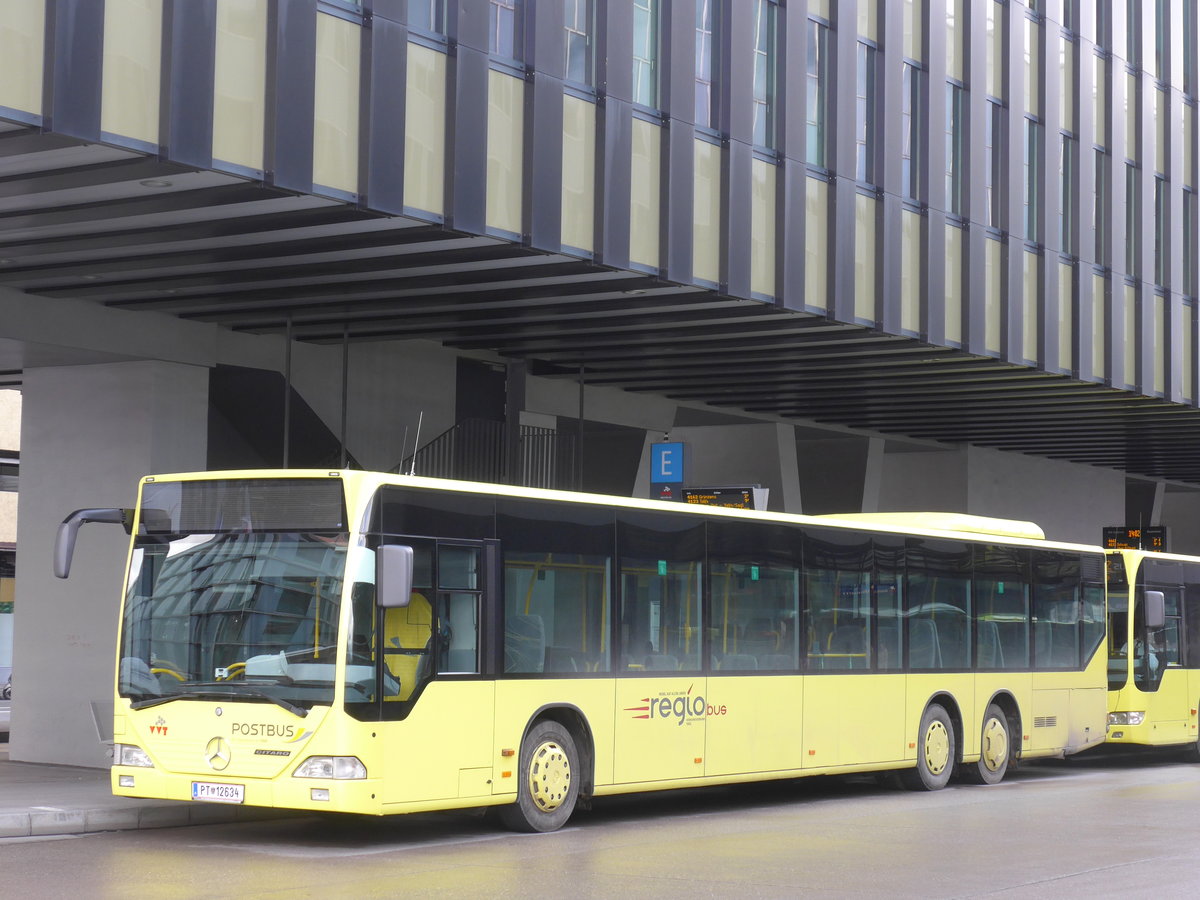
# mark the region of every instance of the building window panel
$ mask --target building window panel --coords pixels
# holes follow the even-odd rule
[[[520,61],[522,57],[523,34],[522,29],[522,12],[523,0],[489,0],[489,51],[491,55],[508,60]]]
[[[1058,333],[1058,370],[1069,374],[1073,367],[1074,304],[1073,300],[1074,290],[1074,267],[1067,263],[1059,263]]]
[[[1106,352],[1107,312],[1107,280],[1102,273],[1094,272],[1092,278],[1092,374],[1097,379],[1108,378],[1108,361]]]
[[[777,7],[774,0],[754,0],[754,25],[755,31],[753,101],[753,138],[755,145],[768,148],[775,148],[776,38],[776,19]]]
[[[961,346],[962,340],[962,259],[963,229],[953,224],[948,224],[945,228],[945,301],[944,314],[945,342],[951,346]]]
[[[1098,55],[1093,55],[1093,62],[1092,102],[1095,134],[1094,141],[1096,145],[1105,148],[1109,147],[1108,130],[1108,106],[1107,99],[1108,95],[1107,84],[1108,61],[1105,57]]]
[[[1166,180],[1162,177],[1156,177],[1154,183],[1154,213],[1155,217],[1154,234],[1154,283],[1161,286],[1168,284],[1169,262],[1168,248],[1170,231],[1169,212],[1169,192]]]
[[[923,46],[922,23],[924,12],[924,0],[903,0],[903,13],[902,17],[903,33],[903,55],[907,58],[923,62]]]
[[[922,70],[906,62],[902,67],[903,71],[901,126],[901,178],[904,195],[912,199],[921,199],[923,195],[921,180],[922,162],[921,141],[925,131],[923,120],[924,106],[921,101]]]
[[[718,122],[716,110],[718,69],[714,49],[716,45],[716,25],[718,21],[718,0],[696,0],[696,48],[695,79],[696,85],[695,108],[696,124],[701,127],[716,128]]]
[[[1093,227],[1095,238],[1094,254],[1097,263],[1106,266],[1111,264],[1108,252],[1109,247],[1111,212],[1110,173],[1110,157],[1100,149],[1095,149],[1094,156],[1095,184],[1094,189],[1095,197]]]
[[[1042,137],[1042,125],[1030,119],[1025,119],[1026,136],[1024,151],[1024,185],[1023,198],[1025,239],[1038,242],[1041,238],[1040,205],[1040,168]]]
[[[1005,16],[1004,4],[998,0],[986,0],[985,17],[986,39],[986,92],[991,96],[1004,99],[1004,80],[1003,76]]]
[[[810,20],[808,24],[807,65],[807,160],[810,164],[822,167],[826,165],[827,77],[827,46],[828,28],[823,24]]]
[[[1200,287],[1200,249],[1197,245],[1198,236],[1197,221],[1197,195],[1195,191],[1185,189],[1183,193],[1182,226],[1182,233],[1184,293],[1192,297],[1197,297]]]
[[[1135,72],[1127,72],[1124,81],[1125,90],[1124,103],[1124,110],[1126,134],[1126,142],[1125,157],[1136,162],[1140,161],[1138,121],[1139,117],[1139,108],[1138,77]]]
[[[1126,37],[1125,58],[1131,65],[1136,66],[1140,65],[1141,59],[1142,24],[1143,13],[1142,8],[1143,0],[1126,0]]]
[[[1024,21],[1024,57],[1025,71],[1024,90],[1025,110],[1034,115],[1040,115],[1040,67],[1041,45],[1041,24],[1034,19],[1026,17]]]
[[[593,21],[592,0],[564,0],[565,56],[565,80],[590,87],[593,77],[593,56],[592,25]]]
[[[1073,255],[1077,253],[1074,234],[1076,204],[1076,176],[1077,142],[1068,135],[1061,135],[1059,170],[1061,189],[1059,217],[1060,221],[1060,246],[1064,252]]]
[[[963,121],[964,90],[957,85],[947,83],[946,100],[945,147],[946,159],[946,197],[947,211],[959,215],[965,214],[963,183],[964,136]]]
[[[1059,60],[1060,74],[1060,106],[1062,113],[1064,129],[1073,133],[1077,131],[1075,116],[1075,68],[1076,46],[1073,40],[1064,37],[1060,41],[1060,56]]]
[[[946,0],[947,76],[960,81],[964,81],[964,36],[966,32],[966,21],[964,15],[964,6],[965,0]]]
[[[1125,233],[1125,273],[1135,277],[1139,275],[1139,261],[1138,218],[1141,197],[1139,171],[1135,165],[1127,163],[1125,167],[1126,180]]]
[[[856,167],[856,177],[858,181],[874,183],[875,116],[874,111],[875,83],[875,49],[867,44],[858,43],[858,57],[855,117]]]
[[[445,0],[409,0],[409,27],[432,34],[444,35],[446,33],[445,26]]]
[[[1003,142],[1004,136],[1005,108],[998,103],[990,102],[985,122],[984,149],[984,194],[985,212],[984,221],[988,226],[998,228],[1003,227],[1003,211],[1004,207],[1002,189],[1004,170]]]
[[[633,7],[633,102],[656,109],[658,105],[659,7],[658,0],[634,0]]]

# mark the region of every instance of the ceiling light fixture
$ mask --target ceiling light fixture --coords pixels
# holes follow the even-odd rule
[[[172,183],[168,181],[156,179],[149,179],[138,182],[141,186],[149,188],[164,188],[171,187]]]

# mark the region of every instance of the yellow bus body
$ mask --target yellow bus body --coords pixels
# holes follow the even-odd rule
[[[337,704],[315,706],[303,719],[271,703],[184,699],[138,710],[117,693],[114,741],[143,748],[153,766],[113,765],[114,794],[191,801],[195,782],[240,786],[244,805],[379,815],[511,804],[517,795],[522,741],[529,724],[547,709],[571,711],[586,730],[588,793],[594,796],[829,774],[913,769],[918,757],[922,714],[933,700],[946,707],[959,738],[957,765],[979,761],[985,710],[1000,696],[1010,700],[1020,726],[1013,738],[1020,758],[1059,757],[1098,745],[1104,737],[1106,659],[1102,648],[1078,671],[827,672],[795,674],[647,674],[617,677],[439,677],[430,681],[406,718],[395,721],[358,721]],[[352,544],[376,487],[387,484],[428,486],[470,493],[510,492],[514,495],[646,510],[670,507],[671,513],[743,517],[767,521],[829,525],[833,519],[735,511],[645,501],[357,472],[246,471],[157,476],[157,482],[284,477],[337,478],[344,482]],[[298,778],[291,774],[303,759],[354,755],[364,765],[368,777],[350,780]],[[1023,529],[995,540],[1019,546],[1096,552],[1091,548],[1045,542]],[[926,516],[904,534],[979,541],[979,533],[931,530]],[[898,522],[872,522],[865,517],[845,524],[857,530],[897,533]],[[336,697],[345,696],[346,646],[339,641]],[[340,627],[346,628],[349,604],[342,604]],[[1195,715],[1178,730],[1195,732]]]

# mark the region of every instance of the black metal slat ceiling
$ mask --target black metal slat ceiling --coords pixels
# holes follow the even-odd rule
[[[1106,387],[696,288],[518,246],[497,238],[458,234],[426,223],[382,217],[322,197],[289,195],[220,173],[188,170],[111,147],[86,145],[0,121],[0,285],[40,295],[87,300],[120,309],[157,311],[255,333],[278,333],[290,326],[296,339],[319,342],[425,339],[463,350],[529,360],[534,373],[576,378],[582,366],[586,382],[728,409],[942,442],[967,443],[1128,470],[1133,473],[1200,484],[1200,411]],[[0,387],[20,384],[19,370],[0,371]]]

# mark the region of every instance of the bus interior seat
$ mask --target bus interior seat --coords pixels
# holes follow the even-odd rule
[[[895,669],[901,667],[901,650],[899,640],[900,633],[898,627],[893,625],[881,626],[877,628],[878,652],[877,666],[884,669]],[[894,653],[895,659],[891,659]]]
[[[978,624],[978,667],[992,669],[1004,668],[1004,656],[996,623],[991,621],[981,620]]]
[[[931,619],[912,619],[909,624],[909,664],[912,669],[935,669],[942,668],[942,664],[939,639],[936,627]]]
[[[652,654],[647,655],[645,662],[645,670],[679,670],[679,665],[678,661],[675,656],[666,654]]]
[[[574,654],[571,650],[562,647],[548,646],[545,651],[545,672],[575,672],[580,670]]]
[[[828,668],[863,668],[868,666],[866,635],[865,629],[859,625],[844,625],[836,627],[830,636],[828,649],[833,658],[828,661]]]
[[[540,673],[544,671],[546,650],[543,618],[538,615],[516,615],[505,617],[505,672],[532,673]]]
[[[793,671],[797,668],[795,656],[787,654],[772,653],[770,654],[765,654],[759,657],[758,668],[766,670],[788,670]]]
[[[739,653],[728,654],[720,660],[720,670],[756,670],[758,667],[758,659],[754,655]]]

